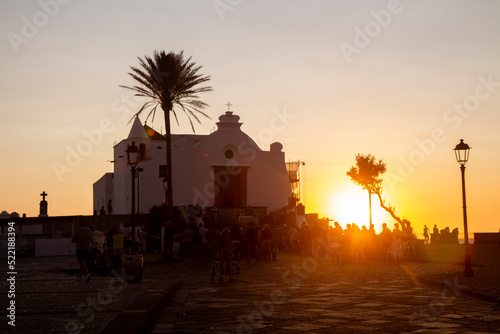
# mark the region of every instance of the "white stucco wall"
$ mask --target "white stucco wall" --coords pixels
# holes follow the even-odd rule
[[[224,166],[247,167],[247,206],[263,206],[268,208],[267,212],[272,212],[285,206],[291,193],[291,189],[285,164],[285,156],[281,144],[275,143],[269,151],[262,151],[251,138],[240,130],[239,116],[228,113],[219,117],[218,130],[209,135],[174,135],[172,139],[173,181],[174,205],[198,204],[202,206],[213,206],[215,197],[214,172],[213,166]],[[138,166],[144,170],[140,175],[139,212],[147,213],[152,206],[165,203],[165,192],[163,186],[163,177],[159,177],[159,165],[165,165],[165,142],[161,140],[152,140],[143,135],[137,128],[130,130],[133,135],[117,144],[114,148],[113,202],[115,214],[125,214],[131,212],[131,174],[125,150],[133,140],[138,147],[143,142],[146,146],[146,160],[140,162]],[[226,149],[231,149],[234,154],[229,160],[225,155]]]
[[[97,181],[93,185],[93,210],[96,210],[98,214],[101,207],[103,204],[107,214],[107,204],[110,198],[112,201],[113,191],[113,173],[106,173]]]

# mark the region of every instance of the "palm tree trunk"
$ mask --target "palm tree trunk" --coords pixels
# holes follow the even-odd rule
[[[170,124],[170,108],[164,110],[164,115],[166,134],[165,133],[166,139],[166,175],[168,187],[167,189],[166,208],[166,220],[171,222],[175,226],[174,222],[173,197],[172,172],[172,142]]]

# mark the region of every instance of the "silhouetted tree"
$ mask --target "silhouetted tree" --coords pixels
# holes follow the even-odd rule
[[[383,179],[379,176],[386,172],[386,166],[382,160],[376,161],[375,157],[369,154],[368,155],[356,154],[356,166],[352,166],[346,174],[351,177],[352,181],[361,186],[368,191],[369,195],[370,217],[370,225],[372,222],[371,199],[371,194],[376,194],[379,199],[380,206],[386,211],[403,227],[407,223],[395,214],[395,207],[389,204],[386,205],[385,199],[382,198],[382,185]]]
[[[372,223],[371,194],[376,192],[379,188],[381,190],[382,178],[379,176],[386,171],[386,165],[380,160],[377,162],[374,156],[370,154],[366,155],[358,154],[356,156],[356,165],[351,167],[346,174],[350,177],[353,182],[363,187],[363,189],[368,191],[369,197],[369,214],[370,226]]]
[[[194,133],[193,119],[200,123],[199,115],[211,118],[200,110],[209,105],[200,100],[198,94],[211,91],[211,86],[199,86],[210,80],[210,76],[204,76],[198,72],[202,67],[191,61],[191,57],[184,59],[183,52],[177,53],[168,53],[155,51],[152,58],[145,56],[143,60],[138,56],[140,67],[131,67],[130,76],[138,82],[141,86],[120,86],[135,91],[135,96],[144,97],[148,99],[134,116],[141,114],[145,110],[149,108],[148,119],[151,115],[153,120],[158,107],[163,110],[166,134],[166,176],[168,184],[166,203],[167,209],[167,220],[173,221],[173,198],[172,175],[171,142],[171,130],[170,113],[172,113],[178,125],[177,111],[182,110],[188,117],[191,127]]]

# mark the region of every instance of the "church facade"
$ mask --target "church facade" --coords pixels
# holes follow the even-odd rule
[[[292,191],[285,163],[285,155],[282,144],[276,142],[271,144],[268,151],[260,149],[256,143],[246,134],[241,129],[240,117],[229,111],[219,117],[216,131],[208,135],[172,135],[172,155],[173,195],[174,205],[198,205],[202,207],[216,206],[220,208],[266,207],[267,214],[286,207]],[[93,186],[94,212],[98,212],[103,208],[108,215],[108,202],[112,203],[112,214],[127,214],[131,212],[132,183],[131,176],[131,169],[128,163],[126,149],[133,142],[139,149],[139,172],[135,181],[136,187],[136,207],[138,213],[148,213],[151,207],[165,203],[165,191],[163,183],[166,167],[165,142],[164,137],[136,118],[128,137],[114,146],[114,171],[103,175]]]

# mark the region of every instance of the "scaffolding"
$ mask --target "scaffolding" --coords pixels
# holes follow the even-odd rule
[[[286,163],[286,167],[291,187],[292,191],[292,196],[289,202],[289,205],[294,207],[300,202],[301,198],[301,166],[305,166],[305,163],[299,160],[297,161],[290,161]]]

